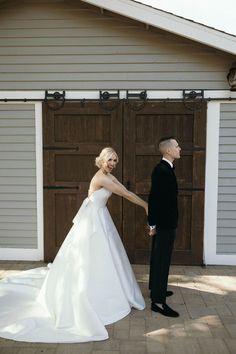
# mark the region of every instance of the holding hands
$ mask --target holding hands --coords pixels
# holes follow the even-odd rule
[[[157,233],[156,226],[151,226],[147,225],[148,233],[149,236],[153,236]]]

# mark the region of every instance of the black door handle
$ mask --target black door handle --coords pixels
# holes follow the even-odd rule
[[[56,185],[52,186],[44,186],[43,189],[48,189],[46,190],[50,189],[48,190],[53,189],[58,189],[56,190],[63,189],[77,189],[78,191],[79,187],[80,186],[59,186]]]

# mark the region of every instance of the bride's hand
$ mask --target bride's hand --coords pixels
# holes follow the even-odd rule
[[[148,215],[148,205],[147,202],[144,208],[145,208],[146,215]]]

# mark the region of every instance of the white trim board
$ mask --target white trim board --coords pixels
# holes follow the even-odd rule
[[[35,99],[44,101],[45,95],[45,91],[39,90],[37,91],[0,91],[0,99],[18,99],[35,100]],[[146,90],[148,99],[183,99],[183,90]],[[65,100],[76,99],[91,99],[98,100],[101,98],[99,97],[100,91],[98,90],[88,90],[84,91],[76,90],[65,90]],[[236,98],[236,93],[229,90],[204,90],[204,99],[219,99]],[[120,98],[125,100],[127,91],[125,90],[119,90]],[[129,90],[130,93],[139,93],[144,90],[141,87],[140,90]],[[107,91],[111,93],[117,92],[117,90],[102,90],[102,92]],[[56,91],[62,92],[62,90],[49,90],[50,94]],[[21,102],[17,101],[17,103],[30,103],[29,101],[25,102]],[[7,102],[0,102],[1,103],[9,103]],[[200,91],[197,88],[196,91]],[[195,90],[194,88],[191,90]],[[190,90],[186,90],[189,92]]]
[[[37,235],[38,255],[42,261],[44,257],[44,236],[43,205],[43,142],[42,119],[42,103],[35,103],[35,130],[36,138],[35,142],[36,146],[36,184],[37,188],[36,192],[37,198]]]
[[[218,171],[219,149],[220,110],[220,104],[230,104],[232,103],[223,101],[221,102],[209,102],[207,112],[207,133],[206,156],[205,185],[205,198],[204,231],[204,263],[207,265],[236,265],[236,255],[218,254],[216,253],[217,235],[217,216],[218,208],[217,210],[218,194]]]
[[[208,103],[207,112],[207,125],[206,148],[206,157],[205,180],[205,198],[204,221],[204,264],[213,264],[216,260],[216,243],[217,221],[217,206],[218,184],[218,164],[219,142],[219,135],[220,113],[220,103],[216,102]]]
[[[35,133],[36,141],[35,139],[36,157],[36,184],[37,206],[37,249],[10,248],[0,248],[0,260],[29,260],[36,261],[43,260],[44,256],[43,251],[43,195],[43,155],[42,132],[42,102],[20,102],[0,102],[0,104],[29,104],[35,106]]]
[[[37,249],[27,249],[9,248],[0,248],[0,259],[1,261],[6,260],[11,260],[18,261],[22,260],[27,261],[39,261],[43,260],[43,259],[39,250]]]
[[[87,3],[105,9],[118,14],[141,22],[173,33],[181,36],[207,45],[224,51],[232,54],[236,54],[236,37],[234,36],[217,30],[194,22],[169,13],[134,1],[126,0],[81,0]]]

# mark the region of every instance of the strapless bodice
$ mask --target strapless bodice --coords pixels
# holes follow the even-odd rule
[[[103,187],[95,191],[88,197],[84,200],[80,208],[75,216],[73,220],[73,223],[77,222],[81,219],[84,212],[91,213],[92,213],[93,209],[95,212],[97,209],[106,207],[107,201],[110,196],[111,196],[112,192],[111,192]]]
[[[95,203],[100,206],[104,205],[105,206],[109,197],[111,196],[112,192],[111,192],[103,187],[93,192],[88,198],[88,200],[94,203]]]

